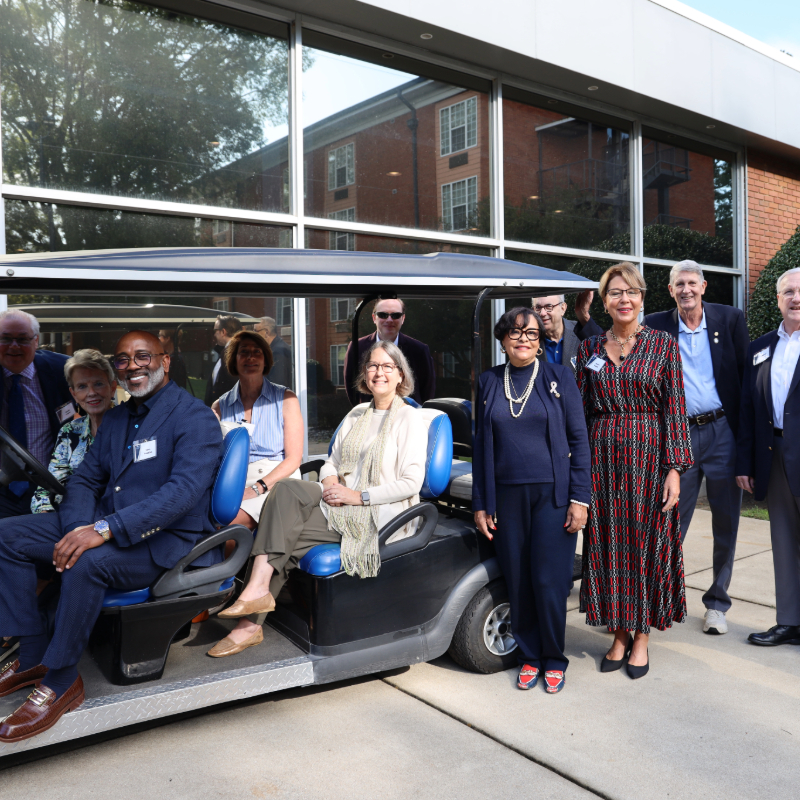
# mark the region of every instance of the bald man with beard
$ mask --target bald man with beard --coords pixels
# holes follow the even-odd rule
[[[27,700],[0,724],[0,742],[8,743],[27,739],[52,727],[65,712],[76,709],[84,700],[84,688],[77,666],[110,586],[126,592],[149,586],[162,572],[173,567],[204,535],[213,532],[209,511],[211,488],[219,463],[222,441],[220,426],[212,411],[169,379],[170,357],[153,334],[133,330],[118,341],[113,362],[120,385],[131,394],[130,400],[107,412],[94,444],[66,488],[64,499],[56,512],[0,520],[0,636],[20,636],[19,657],[0,672],[0,698],[24,687],[35,687]],[[62,578],[53,636],[49,637],[36,603],[36,564],[54,565]],[[212,565],[222,559],[218,548],[196,559],[194,566]]]

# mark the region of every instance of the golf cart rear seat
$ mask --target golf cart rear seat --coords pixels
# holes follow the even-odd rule
[[[452,424],[454,445],[453,450],[454,456],[472,457],[474,434],[472,416],[472,405],[470,401],[457,398],[440,398],[430,400],[425,403],[423,407],[442,411],[447,414]],[[459,504],[471,503],[472,495],[472,462],[453,459],[451,467],[450,478],[447,489],[443,494],[445,499],[454,500]]]
[[[435,499],[445,491],[449,482],[453,451],[453,437],[451,421],[448,415],[439,410],[419,406],[412,401],[408,404],[418,408],[428,428],[428,435],[425,476],[419,497],[426,499]],[[430,536],[439,514],[431,504],[420,503],[397,516],[378,533],[382,559],[386,557],[384,545],[388,545],[393,555],[401,555],[401,546],[410,541],[413,550],[421,546],[418,541],[421,535]],[[318,577],[333,575],[341,570],[339,544],[330,543],[315,546],[301,559],[298,566],[301,570]],[[430,506],[424,522],[413,536],[395,543],[391,542],[392,535],[414,517],[426,515],[413,511],[421,506]],[[329,444],[329,455],[341,426],[341,422]],[[425,533],[429,527],[431,532]],[[402,522],[397,524],[402,517]]]
[[[233,589],[234,577],[246,562],[252,548],[253,533],[243,526],[229,524],[237,515],[244,490],[249,459],[249,435],[245,428],[237,428],[226,435],[223,445],[223,454],[212,491],[211,502],[212,519],[221,529],[203,538],[174,567],[163,574],[149,587],[127,592],[109,588],[106,593],[101,614],[95,626],[89,645],[92,654],[111,683],[124,685],[159,679],[162,675],[171,642],[188,636],[191,620],[201,612],[220,605],[226,601]],[[229,539],[237,542],[234,551],[223,561],[211,566],[192,569],[191,565],[200,555],[224,545]]]

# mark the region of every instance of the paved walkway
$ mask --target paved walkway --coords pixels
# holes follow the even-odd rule
[[[774,594],[767,522],[743,519],[731,593],[738,598],[729,615],[730,634],[718,638],[702,634],[702,596],[711,559],[710,513],[697,511],[685,548],[690,619],[685,624],[651,637],[651,673],[641,681],[631,682],[623,671],[603,676],[598,667],[610,636],[586,626],[572,599],[567,638],[570,661],[567,689],[554,698],[537,689],[524,694],[514,689],[514,671],[487,676],[466,673],[446,657],[402,672],[324,688],[280,693],[0,772],[3,796],[41,800],[75,798],[269,798],[398,799],[501,798],[692,798],[737,800],[797,798],[800,776],[800,647],[761,649],[746,644],[747,634],[774,624]]]

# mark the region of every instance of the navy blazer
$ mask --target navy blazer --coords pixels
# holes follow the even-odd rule
[[[108,518],[119,547],[148,546],[154,561],[164,568],[172,568],[201,537],[216,530],[210,518],[211,488],[217,472],[222,450],[222,435],[218,418],[200,401],[170,381],[160,392],[166,393],[145,417],[138,434],[141,439],[157,438],[157,457],[136,463],[126,445],[129,414],[124,404],[109,410],[104,417],[95,441],[66,487],[66,494],[58,510],[63,532]],[[195,561],[196,566],[214,564],[222,558],[217,548]]]
[[[574,500],[589,504],[591,495],[591,459],[587,429],[582,400],[571,367],[541,362],[534,389],[538,393],[547,413],[547,436],[553,465],[555,501],[558,506],[563,506]],[[492,515],[497,514],[494,469],[494,444],[491,416],[495,403],[506,402],[504,383],[504,365],[498,365],[482,373],[479,379],[476,400],[474,449],[472,471],[473,483],[472,506],[474,511],[483,510]],[[550,389],[552,383],[556,383],[557,397]]]
[[[736,437],[739,427],[740,405],[747,350],[750,340],[743,312],[737,308],[720,304],[703,302],[705,313],[716,388],[732,432]],[[679,316],[677,308],[670,311],[651,313],[644,318],[644,324],[654,329],[670,333],[677,341],[679,332]],[[708,412],[714,409],[703,409]]]
[[[777,329],[765,335],[751,343],[747,355],[741,409],[736,467],[736,475],[752,477],[755,481],[754,496],[756,500],[762,500],[766,497],[772,461],[773,425],[773,402],[771,390],[771,370],[772,360],[778,341]],[[800,498],[800,448],[797,444],[800,440],[800,361],[792,378],[784,409],[784,457],[787,477],[793,496]],[[770,356],[756,366],[753,362],[756,354],[768,348]]]
[[[64,423],[59,420],[56,411],[59,407],[67,403],[72,403],[78,409],[70,393],[64,373],[64,365],[68,359],[68,356],[44,350],[38,350],[34,356],[34,366],[42,391],[44,402],[48,415],[52,436],[50,448],[54,446],[57,434]],[[3,380],[0,384],[0,402],[5,403],[5,383]]]

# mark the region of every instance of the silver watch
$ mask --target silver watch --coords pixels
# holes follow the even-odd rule
[[[366,506],[370,506],[370,499],[369,492],[365,490],[361,492],[361,496],[362,504]]]
[[[108,542],[110,539],[110,528],[109,523],[105,520],[100,520],[94,524],[94,530],[101,535],[104,541]]]

